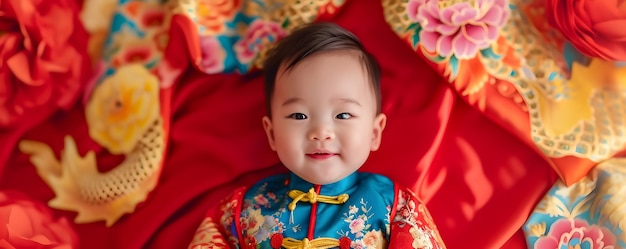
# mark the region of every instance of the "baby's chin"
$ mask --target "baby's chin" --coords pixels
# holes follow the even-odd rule
[[[326,185],[335,183],[340,181],[348,176],[355,172],[351,172],[348,174],[321,174],[313,176],[308,175],[306,176],[300,176],[299,174],[299,177],[305,180],[310,183],[317,185]]]

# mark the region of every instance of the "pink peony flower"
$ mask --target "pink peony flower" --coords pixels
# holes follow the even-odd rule
[[[264,206],[268,204],[269,202],[267,198],[260,194],[254,197],[254,201],[258,204]]]
[[[584,220],[572,219],[560,219],[551,225],[550,230],[547,235],[538,239],[533,247],[538,249],[551,248],[589,248],[594,249],[613,248],[616,243],[616,239],[613,233],[609,229],[595,225],[590,225]]]
[[[241,39],[235,43],[234,48],[238,60],[242,63],[248,63],[255,59],[259,52],[260,52],[267,46],[286,36],[287,32],[281,28],[278,23],[258,19],[252,22],[244,35],[242,35]]]
[[[201,60],[199,66],[202,71],[208,74],[221,73],[224,69],[224,61],[226,57],[226,53],[216,38],[212,36],[200,36]]]
[[[78,248],[78,238],[65,218],[55,219],[50,209],[41,203],[34,201],[27,196],[21,193],[13,191],[1,191],[0,196],[0,248],[51,248],[64,249]]]
[[[351,228],[351,233],[355,234],[361,232],[365,227],[365,223],[363,219],[359,218],[352,220],[349,225],[350,230]]]
[[[491,43],[497,39],[498,35],[499,29],[504,26],[509,15],[508,0],[477,0],[469,2],[460,2],[450,1],[454,3],[446,6],[445,3],[449,1],[427,0],[410,0],[407,10],[410,19],[420,24],[422,29],[419,35],[420,41],[426,51],[437,54],[443,57],[447,57],[454,56],[460,59],[469,59],[475,56],[479,50],[489,47]]]

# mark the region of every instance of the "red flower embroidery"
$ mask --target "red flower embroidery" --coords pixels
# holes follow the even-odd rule
[[[255,238],[251,236],[247,236],[244,241],[245,243],[246,248],[252,249],[256,249],[256,240]]]
[[[280,234],[276,233],[271,236],[270,243],[272,247],[273,248],[277,249],[281,248],[282,244],[283,238],[282,234]]]
[[[0,127],[14,125],[26,118],[32,118],[40,112],[30,110],[39,108],[66,109],[72,106],[77,98],[79,93],[91,70],[90,61],[87,52],[87,46],[88,34],[82,26],[78,17],[80,9],[76,1],[68,0],[5,0],[0,2]]]
[[[339,240],[339,245],[340,249],[350,249],[352,241],[347,237],[341,237]]]

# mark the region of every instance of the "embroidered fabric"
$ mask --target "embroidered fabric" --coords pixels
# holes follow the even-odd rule
[[[425,249],[446,248],[427,209],[410,191],[394,188],[392,183],[388,179],[381,176],[362,173],[357,173],[335,184],[312,189],[316,196],[320,196],[320,190],[333,195],[346,190],[350,191],[350,199],[343,203],[338,202],[335,198],[329,198],[332,202],[327,204],[319,199],[296,209],[296,222],[288,222],[284,214],[290,211],[286,207],[308,192],[294,193],[289,188],[306,188],[309,184],[290,173],[289,183],[285,185],[285,175],[271,177],[256,184],[245,193],[241,192],[223,202],[217,214],[207,214],[220,217],[222,229],[214,232],[212,236],[219,236],[222,231],[224,237],[230,237],[235,248],[277,248],[281,246],[285,248],[359,248],[394,248],[421,248]],[[203,242],[195,240],[189,246],[193,247]],[[381,205],[386,210],[383,214],[379,213]]]

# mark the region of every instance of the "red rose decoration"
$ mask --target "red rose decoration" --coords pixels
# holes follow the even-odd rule
[[[88,35],[78,18],[80,7],[77,1],[71,0],[1,0],[0,5],[0,127],[14,125],[23,119],[32,117],[36,112],[30,111],[36,108],[67,109],[75,102],[81,89],[81,85],[86,82],[91,70],[90,62],[87,52],[87,45]]]
[[[74,248],[78,248],[78,238],[65,218],[55,219],[52,214],[51,210],[43,204],[32,200],[25,195],[18,192],[10,191],[2,191],[0,194],[0,248],[18,248],[22,249],[35,248],[67,249]]]
[[[579,51],[589,56],[615,61],[626,61],[626,24],[626,0],[546,0],[546,13],[550,23],[562,33],[564,37],[570,41]]]

